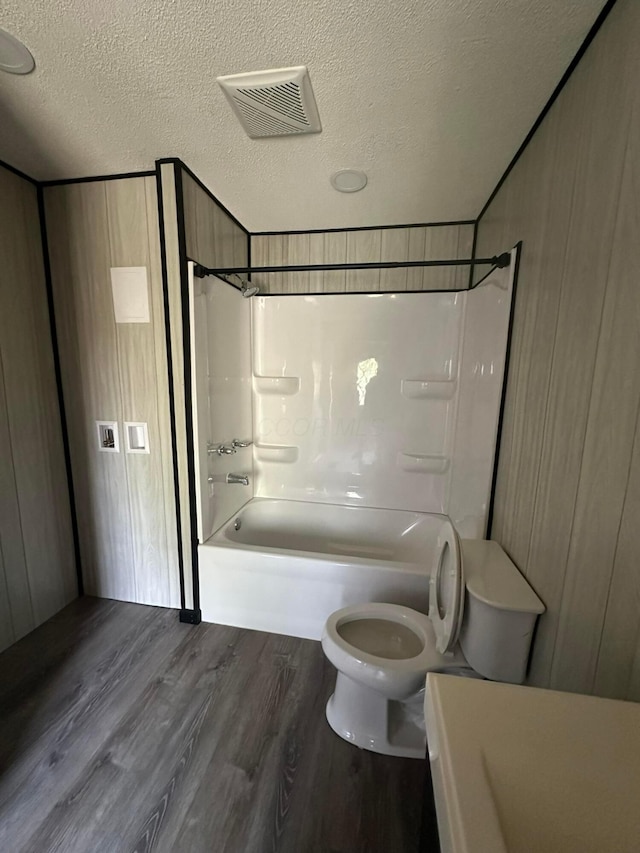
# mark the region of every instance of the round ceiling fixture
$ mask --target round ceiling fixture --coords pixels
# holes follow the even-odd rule
[[[367,185],[367,176],[363,171],[348,169],[338,171],[331,176],[331,183],[334,188],[340,192],[351,193],[361,190]]]
[[[34,68],[36,64],[32,55],[25,45],[8,32],[0,28],[0,70],[15,74],[29,74]]]

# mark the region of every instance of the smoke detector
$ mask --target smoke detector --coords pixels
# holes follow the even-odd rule
[[[216,79],[250,138],[257,138],[321,132],[321,124],[307,68],[303,66],[223,76]]]
[[[3,29],[0,29],[0,69],[9,73],[22,75],[30,73],[35,68],[35,62],[33,57],[27,47],[10,33]]]

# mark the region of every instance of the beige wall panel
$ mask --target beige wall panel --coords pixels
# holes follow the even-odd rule
[[[612,85],[622,94],[626,90],[615,83],[625,65],[595,63],[597,58],[604,56],[597,41],[583,77],[574,79],[575,87],[569,89],[563,140],[576,127],[581,133],[572,146],[564,146],[564,154],[553,171],[560,179],[574,162],[578,178],[574,187],[569,226],[562,262],[561,295],[556,323],[556,333],[542,457],[538,475],[534,525],[527,575],[548,606],[541,628],[532,663],[531,675],[536,684],[550,684],[552,661],[555,655],[556,632],[567,611],[563,598],[566,591],[566,562],[572,543],[576,495],[584,457],[584,442],[611,244],[617,208],[628,124],[623,101],[606,95]],[[590,251],[594,233],[598,233],[598,253]],[[603,106],[596,112],[589,108],[594,99]],[[611,126],[620,126],[621,132],[611,137]],[[529,358],[537,351],[531,348]]]
[[[473,253],[474,225],[461,225],[457,226],[458,234],[456,258],[461,259],[466,259],[471,258]],[[460,289],[468,287],[470,280],[470,270],[467,266],[454,268],[454,280],[453,284],[455,289]]]
[[[183,204],[185,223],[185,241],[187,254],[189,258],[202,264],[206,264],[206,260],[198,260],[199,253],[198,240],[198,232],[197,185],[184,170],[182,176],[183,198]],[[189,223],[187,228],[186,223]]]
[[[523,157],[521,166],[497,198],[497,208],[502,214],[498,219],[509,223],[496,233],[491,244],[480,234],[478,253],[482,256],[496,254],[518,242],[518,225],[523,219],[532,223],[522,250],[521,270],[525,266],[535,286],[518,288],[509,371],[509,383],[515,392],[506,401],[500,459],[508,474],[497,484],[494,532],[523,571],[526,569],[539,460],[541,449],[556,322],[560,268],[550,260],[543,247],[550,234],[557,234],[559,242],[565,237],[568,226],[573,174],[569,169],[562,179],[554,182],[537,174],[539,159],[554,158],[558,140],[561,136],[560,128],[555,123],[544,139],[537,137]],[[536,352],[535,360],[528,356],[533,346]]]
[[[524,241],[517,296],[492,535],[506,547],[548,607],[537,632],[530,677],[533,683],[618,696],[633,692],[638,663],[638,582],[627,560],[632,548],[624,501],[634,499],[627,481],[640,390],[637,373],[637,260],[628,247],[638,236],[636,176],[640,145],[628,132],[639,117],[631,118],[640,72],[636,46],[640,37],[640,6],[630,0],[620,0],[479,224],[477,254],[492,255],[520,240]],[[626,150],[628,172],[621,182]],[[616,249],[611,253],[615,229]]]
[[[606,613],[597,665],[594,689],[596,693],[613,698],[640,700],[640,523],[640,424],[636,422],[634,449],[617,543],[610,588],[606,605]]]
[[[3,377],[0,372],[0,446],[4,449],[0,456],[0,546],[3,557],[3,581],[0,592],[6,591],[7,599],[3,608],[9,615],[7,629],[8,645],[26,634],[35,627],[24,547],[13,462],[13,458]],[[3,361],[0,357],[0,369]]]
[[[179,607],[177,550],[173,501],[173,487],[161,275],[157,231],[157,203],[152,192],[153,180],[141,177],[46,188],[45,197],[55,304],[78,512],[85,587],[89,594],[170,607]],[[147,267],[151,322],[147,324],[115,324],[110,277],[111,266],[143,266]],[[148,426],[151,454],[126,454],[124,421],[144,421]],[[103,453],[97,448],[96,420],[116,420],[120,431],[120,453]]]
[[[157,379],[157,410],[163,490],[168,567],[168,583],[169,599],[176,608],[180,603],[178,552],[173,455],[169,393],[166,335],[166,324],[168,320],[165,315],[165,310],[159,240],[158,202],[156,177],[144,177],[145,187],[149,252],[149,267],[151,280],[158,283],[151,290],[150,298],[154,321],[153,326],[155,367]]]
[[[558,312],[576,172],[571,154],[580,134],[580,104],[560,122],[558,113],[550,116],[546,134],[533,142],[510,188],[512,203],[518,200],[518,215],[514,226],[523,221],[530,223],[523,246],[521,269],[527,271],[529,285],[518,289],[508,387],[515,389],[505,408],[504,444],[499,460],[506,473],[497,490],[495,512],[498,525],[494,531],[519,567],[529,576],[529,555],[538,487],[547,495],[537,506],[548,524],[554,524],[558,517],[547,512],[548,501],[556,501],[555,489],[564,485],[564,475],[555,481],[550,495],[545,482],[539,482],[545,429],[554,434],[554,425],[564,403],[566,373],[559,373],[560,386],[556,393],[550,386],[558,323]],[[530,579],[549,607],[544,622],[551,620],[554,608],[552,592],[561,576],[555,570],[559,553],[553,548],[551,559],[535,557]],[[540,161],[557,164],[558,174],[552,169],[542,175],[537,174]],[[551,461],[551,476],[568,461],[564,453],[562,459]],[[508,243],[518,238],[510,228],[502,239]],[[566,511],[567,498],[564,492],[558,512]],[[552,441],[546,448],[553,455],[557,446]],[[564,339],[559,346],[569,346],[571,342]],[[537,653],[544,644],[542,640],[537,646]],[[546,536],[547,546],[554,540]],[[572,512],[572,497],[567,511]],[[561,417],[559,429],[565,428]]]
[[[0,544],[3,566],[3,585],[7,589],[11,636],[17,639],[48,618],[77,596],[77,587],[69,500],[50,329],[36,189],[31,183],[0,167],[0,193],[3,203],[0,209],[0,357],[2,396],[0,419],[2,458],[0,465]]]
[[[9,602],[9,595],[5,575],[4,562],[1,547],[0,549],[0,652],[13,643],[15,639],[11,612]]]
[[[347,263],[362,263],[379,262],[381,258],[381,231],[377,230],[347,231]],[[380,270],[346,270],[346,288],[348,292],[363,290],[369,292],[380,290]]]
[[[471,258],[474,225],[444,226],[399,228],[293,234],[259,235],[252,237],[252,265],[338,264],[412,260]],[[436,269],[342,270],[318,272],[295,272],[254,275],[254,280],[265,293],[375,292],[381,290],[405,290],[466,288],[469,280],[469,267],[443,267]]]
[[[293,234],[284,236],[284,250],[288,260],[287,262],[292,265],[310,265],[310,234]],[[301,271],[299,272],[292,272],[288,274],[288,292],[293,293],[309,293],[309,272]]]
[[[55,379],[36,193],[35,188],[21,181],[22,186],[11,207],[14,217],[13,270],[14,278],[3,298],[0,338],[4,352],[4,377],[17,492],[24,537],[24,547],[35,625],[40,624],[77,596],[77,589],[69,501],[63,450],[60,415]]]
[[[407,259],[409,250],[409,228],[401,229],[385,229],[381,231],[381,259],[385,261],[397,261]],[[406,291],[408,268],[399,268],[397,269],[386,269],[380,270],[380,291]]]
[[[282,235],[275,235],[269,238],[268,237],[266,266],[279,266],[285,264],[284,243],[284,239]],[[264,274],[259,282],[261,287],[266,287],[265,292],[288,292],[288,273],[271,273]]]
[[[325,256],[325,237],[328,236],[323,233],[309,233],[309,264],[323,264]],[[309,291],[312,293],[319,293],[323,291],[324,273],[321,271],[309,273]]]
[[[52,276],[65,399],[69,427],[73,475],[76,492],[82,561],[86,593],[129,601],[136,601],[129,500],[124,453],[99,452],[95,420],[116,420],[122,429],[122,411],[117,342],[110,285],[109,230],[104,182],[48,187],[45,196]]]
[[[408,229],[408,253],[407,260],[414,261],[426,259],[426,229],[423,227],[413,227]],[[423,268],[407,268],[407,277],[406,290],[422,290]]]
[[[347,232],[326,232],[324,235],[324,253],[323,260],[319,263],[334,264],[344,264],[347,260]],[[328,270],[323,272],[323,290],[329,292],[334,292],[338,293],[346,290],[346,270],[338,270],[332,271]]]
[[[636,109],[631,115],[621,193],[617,209],[617,228],[612,240],[612,252],[600,331],[570,550],[552,671],[552,685],[562,684],[573,690],[586,692],[592,689],[600,649],[601,635],[628,483],[640,396],[640,245],[638,239],[640,219],[640,109]],[[626,621],[628,630],[636,628],[640,610],[636,610],[636,622]],[[611,660],[609,674],[613,675],[618,668],[616,660]],[[588,584],[584,584],[584,568],[590,566]],[[610,236],[607,228],[603,227],[603,238]]]
[[[269,262],[269,254],[270,238],[263,236],[252,237],[251,245],[252,251],[252,266],[267,266]],[[263,293],[269,292],[269,280],[274,277],[267,274],[252,274],[252,283],[259,286]]]
[[[458,258],[459,226],[452,226],[448,227],[440,226],[426,229],[425,238],[425,258],[441,260]],[[422,269],[422,289],[452,289],[456,287],[460,270],[457,267],[426,267]],[[459,268],[467,272],[467,277],[463,286],[468,286],[468,268]]]
[[[248,242],[246,233],[210,197],[183,168],[182,173],[183,199],[185,226],[185,237],[187,256],[192,260],[204,266],[211,268],[242,266],[247,264],[247,252]]]
[[[177,557],[168,549],[165,509],[165,500],[170,498],[171,482],[164,482],[163,470],[171,471],[171,458],[163,459],[158,408],[158,389],[167,385],[167,373],[157,373],[155,327],[164,328],[164,312],[157,313],[158,303],[151,296],[162,291],[162,282],[158,275],[157,264],[150,265],[151,247],[156,255],[159,249],[155,240],[150,246],[147,213],[146,183],[144,178],[108,181],[105,185],[109,230],[110,266],[142,266],[147,267],[151,323],[116,324],[118,366],[122,400],[123,426],[126,421],[147,422],[150,454],[125,454],[136,601],[169,607],[172,602],[170,577],[177,569]],[[125,452],[124,434],[121,451]]]

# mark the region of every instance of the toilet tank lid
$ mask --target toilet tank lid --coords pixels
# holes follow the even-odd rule
[[[477,540],[461,539],[462,560],[467,592],[475,598],[491,606],[504,610],[540,614],[545,611],[545,606],[498,543],[491,540]]]

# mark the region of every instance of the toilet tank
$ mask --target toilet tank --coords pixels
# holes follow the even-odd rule
[[[491,680],[520,683],[524,681],[536,619],[546,608],[514,564],[497,542],[486,540],[464,540],[460,543],[466,590],[463,620],[459,638],[459,643],[466,659],[476,672]]]

